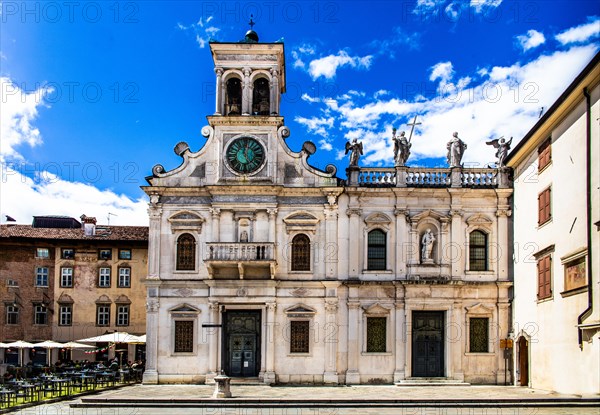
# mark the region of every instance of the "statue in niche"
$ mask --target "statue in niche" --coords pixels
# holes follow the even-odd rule
[[[410,155],[410,149],[412,145],[407,139],[403,130],[398,138],[396,135],[396,130],[394,127],[392,140],[394,141],[394,156],[395,166],[405,166],[406,162]]]
[[[436,239],[434,234],[432,233],[430,228],[423,234],[421,241],[421,253],[422,263],[433,263],[432,252],[433,246]]]
[[[241,232],[240,237],[240,242],[245,243],[247,243],[249,240],[248,232],[245,230]]]
[[[511,139],[507,141],[503,137],[499,137],[501,138],[485,142],[487,145],[491,145],[497,149],[495,156],[497,157],[497,168],[505,167],[504,161],[507,155],[509,150],[510,150],[513,137],[509,138]]]
[[[461,167],[461,161],[465,151],[467,147],[466,143],[459,138],[457,132],[453,132],[453,137],[447,144],[447,158],[448,164],[450,168],[457,167]]]
[[[345,150],[345,154],[348,154],[350,151],[350,162],[349,167],[357,167],[360,156],[363,155],[363,147],[362,142],[358,142],[355,137],[352,142],[353,143],[346,142]]]

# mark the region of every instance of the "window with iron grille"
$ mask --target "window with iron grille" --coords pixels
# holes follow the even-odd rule
[[[36,274],[35,285],[39,287],[48,287],[48,268],[46,267],[37,267],[36,270]]]
[[[297,234],[292,240],[292,262],[291,271],[310,271],[310,240],[307,235],[303,234]]]
[[[290,321],[290,353],[309,353],[310,333],[310,322],[307,320],[303,321]]]
[[[73,268],[71,267],[62,267],[61,269],[61,273],[60,286],[64,288],[69,288],[73,286]]]
[[[128,305],[118,305],[117,308],[117,326],[128,326],[129,324],[129,318],[130,306]]]
[[[369,353],[382,353],[386,352],[386,317],[367,317],[367,344],[366,351]]]
[[[470,347],[469,349],[471,353],[487,353],[489,350],[489,318],[469,318],[469,333],[470,337],[469,341]]]
[[[99,272],[98,287],[107,288],[111,286],[111,268],[107,267],[103,267],[99,269]]]
[[[127,267],[121,267],[123,268],[119,268],[118,287],[125,288],[129,288],[131,285],[131,268]]]
[[[47,308],[45,305],[41,304],[38,304],[34,305],[34,324],[37,325],[47,325]]]
[[[7,306],[6,307],[6,324],[10,325],[14,325],[19,324],[19,310],[18,306],[13,305],[9,305]]]
[[[177,253],[176,270],[195,270],[196,241],[192,235],[187,233],[180,236],[177,241]]]
[[[110,324],[110,305],[106,304],[107,305],[97,305],[97,326],[109,326]]]
[[[175,321],[175,331],[174,348],[174,352],[193,352],[194,326],[194,321]]]
[[[473,230],[469,236],[469,271],[488,271],[488,257],[487,259],[488,247],[487,234],[478,230]]]
[[[368,233],[368,257],[367,270],[386,270],[386,233],[379,229],[375,229]]]
[[[59,308],[59,325],[62,326],[71,326],[72,324],[72,305],[68,304],[64,304],[66,305],[60,305]]]
[[[551,277],[551,255],[547,255],[542,257],[537,260],[538,287],[538,300],[549,298],[552,296]]]

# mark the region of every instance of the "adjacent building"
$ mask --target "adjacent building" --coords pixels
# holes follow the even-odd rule
[[[144,190],[150,197],[149,259],[147,285],[147,359],[144,383],[209,382],[220,372],[265,383],[370,384],[401,382],[423,382],[435,377],[451,383],[510,383],[500,340],[508,337],[511,324],[509,311],[511,286],[508,238],[509,199],[512,193],[506,169],[388,167],[384,168],[349,167],[346,180],[338,179],[334,165],[321,170],[308,163],[317,146],[308,141],[296,152],[285,141],[291,135],[280,113],[280,96],[286,89],[284,43],[260,43],[257,34],[249,30],[244,41],[233,43],[210,42],[216,77],[216,107],[202,131],[207,142],[195,153],[183,142],[176,145],[175,152],[182,157],[182,165],[170,171],[155,165]]]
[[[514,324],[516,384],[568,393],[598,393],[600,389],[600,290],[599,280],[600,260],[600,128],[600,53],[592,61],[529,132],[509,156],[507,162],[514,170],[514,192],[513,199],[514,221]]]
[[[80,221],[67,217],[35,217],[32,225],[0,225],[0,295],[4,306],[0,310],[0,334],[3,342],[22,340],[32,342],[50,340],[66,342],[114,331],[124,331],[134,334],[145,334],[145,291],[142,285],[147,273],[147,248],[148,228],[132,226],[106,226],[96,225],[96,219],[83,215]],[[115,347],[98,343],[98,355],[75,351],[73,358],[105,360],[109,355],[114,357]],[[134,358],[135,347],[117,346],[117,351],[125,360]],[[37,350],[32,356],[44,363],[45,350]],[[14,363],[16,352],[8,350],[5,360]]]

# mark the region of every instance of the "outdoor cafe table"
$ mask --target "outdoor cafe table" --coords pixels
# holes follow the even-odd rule
[[[28,383],[23,383],[17,386],[25,391],[25,400],[33,400],[34,396],[34,395],[37,391],[37,385]]]
[[[70,386],[71,384],[69,379],[64,379],[56,378],[49,381],[53,384],[54,390],[58,391],[59,395],[63,394],[62,393],[63,387],[67,392],[68,395],[70,392]]]
[[[11,400],[16,401],[16,393],[14,390],[4,389],[0,389],[0,406],[2,406],[6,403],[7,405],[10,404]]]

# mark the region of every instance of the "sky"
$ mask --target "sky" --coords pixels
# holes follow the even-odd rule
[[[468,146],[463,159],[465,166],[483,167],[493,163],[495,150],[484,142],[498,137],[513,137],[513,148],[600,49],[600,4],[593,0],[510,1],[506,0],[329,1],[108,1],[46,2],[0,1],[0,167],[0,223],[6,223],[5,214],[26,225],[36,215],[96,216],[102,225],[147,225],[147,198],[140,188],[156,163],[170,171],[182,162],[172,148],[182,140],[195,152],[206,143],[200,131],[214,110],[215,77],[209,41],[234,42],[243,39],[251,14],[261,42],[285,42],[287,92],[282,96],[281,113],[292,134],[286,141],[295,152],[309,139],[318,149],[308,162],[319,168],[336,163],[341,178],[349,162],[343,151],[346,142],[355,138],[364,143],[360,166],[393,167],[392,128],[410,133],[409,123],[416,116],[419,124],[414,131],[409,166],[445,167],[446,144],[456,130]]]

